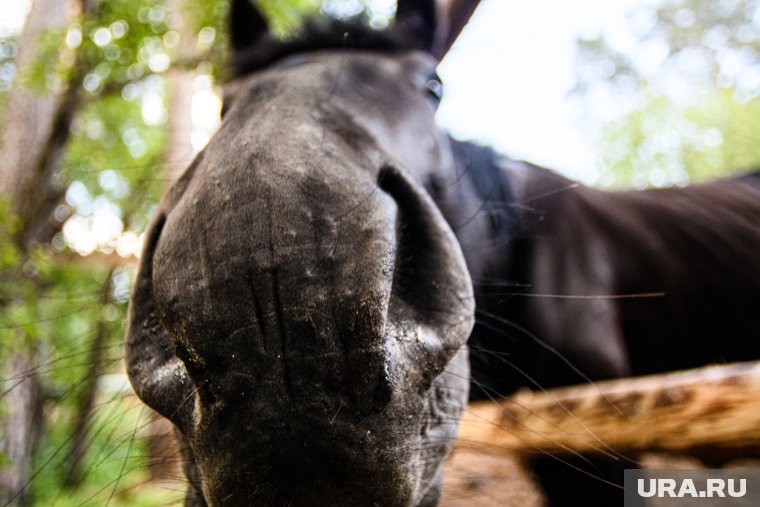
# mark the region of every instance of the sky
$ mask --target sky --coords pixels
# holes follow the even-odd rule
[[[628,28],[626,13],[643,0],[529,0],[483,0],[465,29],[450,52],[440,65],[439,72],[444,82],[444,98],[438,114],[439,124],[461,139],[478,140],[513,158],[524,159],[555,169],[572,177],[591,182],[596,178],[596,155],[592,134],[581,127],[579,105],[567,96],[574,83],[575,40],[582,36],[588,37],[603,33],[619,48],[634,46],[638,42]]]
[[[0,37],[5,37],[19,32],[23,25],[26,16],[30,8],[30,0],[0,0],[0,12],[2,12],[2,16],[0,16]]]

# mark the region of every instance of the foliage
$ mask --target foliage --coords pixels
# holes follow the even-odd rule
[[[18,225],[16,220],[8,211],[8,200],[0,197],[0,358],[7,357],[15,342],[13,335],[10,331],[9,318],[13,310],[14,300],[18,299],[17,294],[18,287],[14,282],[14,276],[20,261],[20,253],[15,244],[14,238]],[[9,465],[7,457],[0,448],[0,472]],[[0,421],[4,420],[7,410],[0,398]],[[0,379],[7,377],[1,364],[0,364]]]
[[[17,218],[9,212],[9,204],[7,199],[0,195],[0,357],[7,357],[12,347],[29,346],[28,340],[24,343],[18,343],[18,335],[14,331],[15,327],[21,329],[27,338],[32,339],[36,334],[33,313],[34,288],[29,282],[28,274],[34,270],[33,264],[26,262],[15,242],[15,238],[19,225]],[[0,374],[2,374],[2,365],[0,365]]]
[[[0,359],[27,347],[41,360],[34,373],[40,377],[45,393],[43,438],[35,457],[35,472],[29,488],[34,505],[164,505],[178,500],[182,485],[166,489],[151,485],[146,461],[145,410],[133,396],[102,388],[87,422],[88,443],[83,465],[84,475],[72,485],[67,482],[74,433],[87,393],[98,377],[92,377],[94,351],[102,351],[101,374],[122,374],[122,339],[131,279],[131,267],[108,268],[95,261],[99,256],[117,257],[126,245],[134,249],[162,191],[167,187],[166,170],[184,161],[166,160],[168,103],[167,83],[175,69],[188,70],[207,80],[223,75],[229,0],[99,0],[81,2],[82,11],[63,29],[46,31],[36,42],[35,64],[20,76],[14,66],[19,34],[0,39],[0,119],[9,89],[20,85],[44,94],[72,87],[78,98],[65,155],[52,180],[64,197],[53,214],[58,228],[50,240],[23,252],[14,242],[20,224],[4,201],[0,203]],[[287,38],[320,9],[327,15],[355,16],[365,12],[387,22],[388,12],[371,10],[371,2],[355,0],[259,0],[276,36]],[[2,369],[6,364],[0,361],[0,384],[5,389],[14,382]],[[5,403],[0,398],[0,425],[5,419]],[[10,465],[0,452],[0,469]]]
[[[751,170],[760,160],[760,146],[757,142],[760,108],[760,100],[738,101],[731,89],[718,89],[699,103],[681,107],[663,96],[649,95],[642,106],[630,112],[624,119],[606,124],[603,133],[602,163],[608,172],[601,182],[608,185],[661,186],[707,180],[718,176]]]
[[[0,298],[7,297],[11,292],[12,287],[8,285],[7,277],[9,273],[13,271],[17,265],[20,259],[20,252],[16,245],[14,240],[18,227],[18,221],[9,211],[9,205],[8,200],[0,197]]]
[[[44,94],[70,84],[79,88],[80,99],[63,162],[53,179],[66,198],[54,212],[61,229],[48,244],[39,245],[22,256],[14,241],[19,224],[3,202],[0,208],[0,357],[4,359],[23,348],[33,349],[41,362],[35,371],[43,383],[45,394],[43,438],[35,458],[35,475],[28,489],[36,505],[161,505],[178,498],[176,493],[148,487],[144,431],[139,431],[146,420],[144,411],[132,397],[102,393],[87,422],[88,440],[82,479],[72,486],[66,483],[74,429],[81,414],[82,400],[93,381],[91,360],[97,333],[103,333],[103,373],[121,373],[123,330],[131,275],[128,269],[109,270],[77,257],[95,252],[111,256],[130,233],[135,240],[145,227],[160,192],[166,187],[163,168],[173,162],[163,160],[166,135],[166,98],[163,74],[168,71],[177,43],[164,1],[95,1],[96,10],[78,16],[65,30],[45,32],[38,41],[37,62],[27,74],[15,77],[14,86],[25,86]],[[0,102],[16,69],[11,67],[16,45],[11,39],[1,42]],[[4,360],[0,366],[3,391],[19,380],[7,377]],[[6,404],[0,399],[0,424],[5,420]],[[90,234],[65,234],[71,227]],[[0,456],[0,468],[12,465]]]
[[[320,0],[291,0],[287,1],[269,0],[260,0],[256,3],[266,16],[269,22],[270,28],[276,35],[284,38],[296,31],[303,23],[305,19],[318,11],[320,7]],[[221,40],[226,45],[226,26],[229,9],[229,2],[212,0],[199,0],[193,8],[188,10],[192,24],[196,31],[207,30],[213,30],[214,35],[219,34]]]
[[[681,184],[750,169],[760,163],[760,150],[754,140],[760,132],[760,118],[756,113],[760,104],[760,5],[757,0],[665,0],[657,4],[640,6],[629,14],[629,23],[638,42],[630,47],[621,47],[603,37],[578,40],[578,79],[575,91],[585,103],[598,103],[594,122],[600,133],[602,177],[600,184],[633,186]]]
[[[65,487],[64,472],[67,467],[67,449],[70,437],[69,425],[72,415],[67,409],[70,405],[60,401],[48,415],[49,428],[43,446],[37,456],[37,468],[46,472],[35,481],[35,504],[71,507],[84,505],[149,506],[179,504],[180,493],[169,491],[164,487],[150,484],[150,478],[146,465],[147,443],[143,435],[146,424],[146,410],[136,405],[137,401],[120,393],[105,395],[100,401],[102,407],[91,420],[89,451],[84,466],[85,473],[74,488]],[[177,484],[177,489],[181,492],[182,486]]]

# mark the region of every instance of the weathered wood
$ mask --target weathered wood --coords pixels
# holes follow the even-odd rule
[[[760,361],[704,368],[661,375],[613,380],[590,385],[563,388],[542,392],[521,392],[499,403],[471,403],[460,428],[458,446],[489,452],[607,452],[653,451],[687,453],[706,458],[725,459],[730,457],[760,455]]]

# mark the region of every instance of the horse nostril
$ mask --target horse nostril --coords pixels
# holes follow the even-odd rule
[[[381,170],[378,176],[378,184],[381,189],[393,198],[398,208],[397,227],[396,263],[393,282],[393,294],[411,305],[421,301],[414,296],[421,296],[426,299],[424,293],[429,281],[433,281],[432,273],[426,273],[430,267],[424,258],[431,254],[429,232],[424,230],[422,220],[423,211],[419,196],[397,170],[389,167]]]
[[[447,313],[453,307],[454,299],[460,295],[462,282],[457,275],[464,271],[456,255],[452,254],[453,235],[432,201],[428,197],[423,189],[419,188],[397,169],[387,166],[381,170],[378,176],[378,186],[393,198],[398,208],[397,225],[396,265],[392,293],[406,304],[425,314],[425,321]],[[455,253],[458,246],[454,245]]]
[[[388,376],[384,375],[379,378],[374,391],[373,400],[374,409],[379,412],[385,408],[391,401],[393,394],[393,386]]]
[[[386,166],[378,174],[378,186],[393,199],[397,207],[395,264],[388,310],[388,324],[395,327],[402,340],[409,344],[407,350],[415,356],[424,380],[420,388],[425,389],[446,366],[453,355],[464,345],[472,324],[471,318],[474,305],[470,281],[461,251],[452,231],[425,190],[396,168]]]

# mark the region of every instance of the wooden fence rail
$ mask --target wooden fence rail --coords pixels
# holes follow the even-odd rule
[[[470,405],[460,428],[458,447],[492,453],[509,452],[608,452],[612,449],[619,453],[642,451],[686,453],[708,460],[722,460],[734,457],[760,456],[760,362],[747,362],[643,377],[612,380],[589,385],[554,389],[544,392],[521,392],[499,403],[476,403]]]

